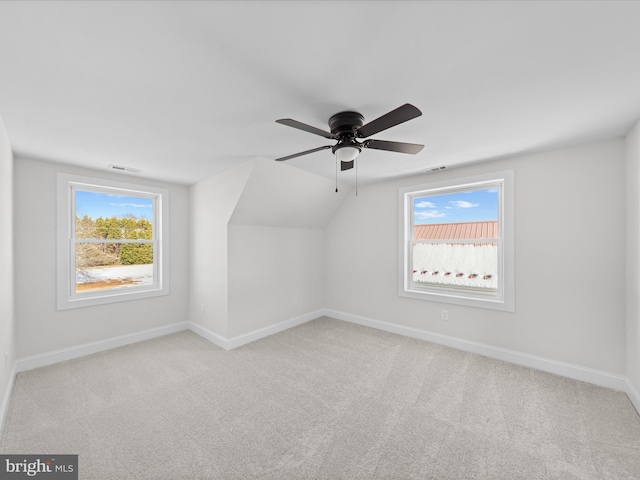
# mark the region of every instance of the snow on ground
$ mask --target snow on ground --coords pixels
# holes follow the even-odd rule
[[[413,250],[413,282],[497,289],[497,270],[498,264],[497,245],[483,245],[477,246],[469,244],[461,245],[415,243]]]
[[[87,269],[76,270],[76,284],[90,283],[95,282],[117,279],[124,279],[133,281],[135,285],[149,285],[153,283],[153,264],[148,264],[144,265],[133,265],[115,266],[91,268]]]

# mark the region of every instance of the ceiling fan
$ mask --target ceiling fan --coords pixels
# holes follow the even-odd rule
[[[341,171],[349,170],[354,167],[354,161],[364,148],[376,149],[409,154],[417,154],[423,149],[425,145],[372,139],[366,139],[382,131],[422,115],[421,111],[416,107],[407,103],[364,125],[364,117],[358,112],[348,111],[337,113],[329,119],[330,132],[325,131],[289,118],[276,120],[275,122],[321,136],[328,139],[337,140],[336,145],[327,145],[276,159],[276,161],[283,161],[326,149],[331,148],[336,157],[341,163]],[[359,137],[366,140],[358,141]]]

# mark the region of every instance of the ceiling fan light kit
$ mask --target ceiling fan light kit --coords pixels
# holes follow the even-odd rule
[[[337,146],[332,149],[337,158],[341,162],[351,162],[356,159],[356,157],[360,154],[361,148],[354,146],[350,146]]]
[[[423,149],[425,145],[370,139],[360,142],[356,139],[361,138],[365,139],[382,131],[422,115],[421,111],[416,107],[407,103],[364,125],[364,117],[358,112],[348,111],[337,113],[328,120],[330,132],[288,118],[276,120],[278,123],[305,131],[328,139],[337,140],[335,145],[328,145],[309,150],[284,157],[277,158],[276,161],[284,161],[325,149],[331,148],[337,160],[341,162],[341,171],[349,170],[354,167],[355,160],[364,148],[368,148],[408,154],[417,154]]]

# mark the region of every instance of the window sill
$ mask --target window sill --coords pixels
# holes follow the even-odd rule
[[[513,304],[504,300],[498,299],[492,296],[485,296],[480,294],[476,295],[471,293],[467,294],[462,294],[459,292],[455,292],[441,291],[443,292],[407,289],[403,289],[398,293],[401,297],[431,301],[466,306],[512,312],[515,311]]]
[[[59,298],[57,309],[62,310],[94,306],[148,298],[161,296],[170,294],[168,289],[156,288],[154,289],[147,289],[143,291],[138,290],[130,291],[122,291],[91,294],[85,294],[68,298]]]

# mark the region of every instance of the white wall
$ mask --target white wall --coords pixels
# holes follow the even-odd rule
[[[12,369],[16,358],[15,335],[14,299],[13,290],[13,159],[10,145],[1,117],[0,120],[0,434],[8,402],[8,394],[11,390],[11,384],[13,380]],[[9,355],[5,366],[5,354]]]
[[[189,192],[187,187],[151,181],[131,176],[78,168],[60,164],[16,157],[14,164],[15,180],[14,191],[15,235],[18,240],[15,245],[15,291],[18,358],[23,358],[182,322],[187,320],[188,302]],[[56,172],[62,172],[125,181],[129,183],[158,186],[169,190],[170,204],[170,249],[171,295],[133,301],[60,311],[56,311]]]
[[[248,162],[191,186],[190,191],[191,217],[190,248],[190,287],[189,320],[225,338],[228,334],[228,304],[227,267],[228,263],[227,252],[227,225],[252,170],[252,164]]]
[[[627,228],[626,237],[626,264],[627,268],[626,285],[626,369],[628,381],[635,392],[630,395],[636,404],[636,408],[640,409],[640,123],[639,121],[626,137],[626,224]]]
[[[621,139],[495,161],[362,187],[358,196],[349,198],[328,225],[325,233],[326,307],[332,310],[448,336],[620,375],[625,375],[625,360],[624,144]],[[508,169],[515,170],[516,198],[516,285],[515,314],[398,297],[398,188]],[[442,307],[449,311],[449,322],[439,320]]]
[[[310,314],[324,306],[323,258],[324,248],[324,227],[353,188],[340,185],[340,193],[335,193],[335,181],[268,159],[256,158],[232,169],[191,186],[191,297],[189,318],[195,324],[227,340],[242,336]],[[298,304],[293,305],[294,296]]]
[[[323,272],[324,232],[318,229],[280,228],[259,226],[229,225],[228,234],[228,252],[229,338],[254,331],[324,308],[324,277]]]

